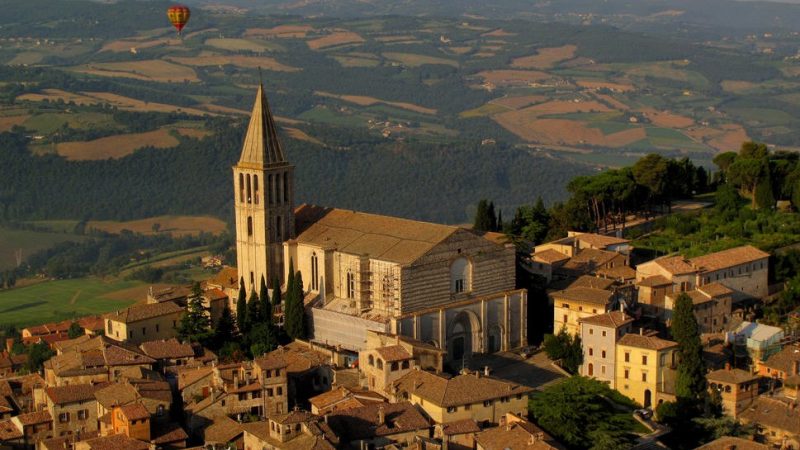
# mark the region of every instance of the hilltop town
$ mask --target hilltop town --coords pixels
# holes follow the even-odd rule
[[[150,289],[144,301],[111,313],[24,328],[18,338],[8,338],[0,362],[0,443],[10,448],[46,450],[265,449],[507,449],[620,448],[787,449],[800,447],[800,410],[796,409],[800,370],[800,347],[793,327],[794,307],[777,309],[797,286],[774,282],[772,255],[749,244],[698,254],[696,249],[642,257],[619,227],[586,219],[593,231],[572,231],[538,245],[502,231],[502,221],[485,202],[478,208],[475,227],[451,226],[294,202],[295,169],[284,150],[263,86],[259,86],[230,190],[234,204],[236,266],[224,266],[202,282]],[[720,183],[715,211],[722,209],[726,184]],[[761,320],[766,309],[779,319],[772,326]],[[743,160],[754,151],[750,145],[737,156]],[[752,191],[754,207],[764,198]],[[222,260],[210,258],[207,264],[220,267]],[[657,227],[649,218],[639,225]]]

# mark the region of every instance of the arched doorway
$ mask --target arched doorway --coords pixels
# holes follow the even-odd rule
[[[486,347],[486,353],[494,353],[498,352],[502,350],[503,334],[503,330],[500,325],[496,325],[491,327],[488,333],[488,341]]]
[[[447,335],[447,351],[450,358],[455,361],[470,357],[475,350],[480,351],[480,322],[476,315],[469,311],[462,311],[456,315],[453,321],[449,324]]]
[[[591,377],[592,375],[593,377],[593,365],[594,364],[590,363],[588,365],[587,375]]]
[[[650,390],[646,389],[644,392],[644,402],[643,406],[646,408],[650,407],[652,404],[652,395]]]

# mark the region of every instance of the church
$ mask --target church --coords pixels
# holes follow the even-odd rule
[[[294,167],[286,159],[263,86],[259,86],[239,161],[233,168],[238,274],[248,292],[258,290],[263,279],[270,289],[278,289],[286,281],[290,265],[302,273],[311,341],[354,351],[364,350],[369,330],[406,336],[431,344],[447,352],[448,360],[459,361],[476,353],[492,353],[527,346],[527,291],[515,289],[515,251],[493,234],[484,235],[463,228],[347,210],[303,204],[294,207]]]

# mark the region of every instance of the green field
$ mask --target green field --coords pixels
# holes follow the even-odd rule
[[[11,324],[23,326],[63,320],[118,310],[143,299],[136,288],[146,286],[140,281],[105,281],[99,278],[88,277],[79,279],[50,281],[4,291],[0,291],[0,324]]]
[[[85,239],[83,236],[65,233],[30,231],[32,230],[20,230],[4,228],[0,227],[0,270],[5,270],[13,268],[16,264],[15,252],[21,250],[23,259],[38,251],[48,248],[58,243],[68,241],[79,241]]]

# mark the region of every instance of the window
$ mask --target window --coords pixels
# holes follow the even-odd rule
[[[626,368],[624,370],[624,379],[629,379],[629,370],[630,369]]]
[[[164,411],[165,411],[164,405],[158,405],[156,415],[160,417],[164,415]]]
[[[451,285],[451,293],[459,293],[471,291],[470,281],[471,273],[471,262],[466,258],[462,257],[455,260],[451,265],[450,271]]]
[[[601,351],[601,356],[602,358],[606,358],[606,351],[604,350]]]
[[[346,288],[347,290],[347,298],[351,299],[355,298],[355,276],[352,272],[348,271],[347,274],[346,278],[347,284]]]
[[[402,361],[401,368],[404,369],[408,369],[410,368],[410,364],[408,360],[404,360],[406,361]]]
[[[626,362],[630,362],[630,354],[629,352],[625,352],[624,357],[624,361]]]
[[[275,175],[276,187],[276,203],[279,204],[281,203],[281,174],[277,174]]]
[[[607,333],[604,329],[601,334],[603,336],[601,337],[606,337]]]
[[[457,407],[448,407],[447,410],[448,413],[453,413],[457,411]]]
[[[246,175],[246,197],[247,203],[252,203],[251,179],[250,175]]]
[[[142,335],[145,336],[146,334],[146,327],[142,327]]]
[[[604,374],[606,373],[606,367],[605,365],[601,365],[601,373]]]
[[[507,397],[501,397],[500,402],[503,403],[508,403],[510,400],[510,398],[506,396]]]
[[[379,369],[383,369],[383,360],[379,358],[377,360],[377,368]]]
[[[483,402],[484,407],[488,407],[492,406],[493,402],[491,400],[487,400]]]
[[[278,387],[277,390],[277,395],[282,397],[283,393],[282,387]]]
[[[129,331],[129,338],[132,339],[133,337],[133,331]]]
[[[109,321],[108,324],[108,333],[109,335],[113,334],[113,326],[111,321]]]
[[[391,277],[388,275],[384,275],[382,282],[382,297],[385,301],[393,298],[393,294],[392,291],[393,285]]]
[[[70,418],[70,416],[68,412],[63,412],[65,413],[60,413],[58,417],[59,417],[59,422],[62,423],[69,422]]]
[[[563,322],[566,324],[568,321],[568,315],[564,314],[566,315],[563,315]]]
[[[319,286],[318,257],[316,253],[317,252],[313,252],[311,258],[311,288],[316,291],[319,290]]]
[[[648,359],[647,355],[642,355],[642,365],[647,365],[648,361]]]
[[[647,374],[646,372],[642,372],[642,382],[647,382]]]
[[[160,331],[160,327],[159,324],[156,324],[155,327],[155,331],[158,332]]]
[[[395,371],[399,370],[399,366],[397,362],[392,362],[390,368],[391,371]]]
[[[81,420],[85,420],[89,417],[89,413],[88,409],[83,409],[85,410],[79,410],[78,413],[78,419]]]
[[[370,366],[374,366],[374,359],[373,355],[369,355],[368,358],[368,363]]]
[[[245,196],[244,191],[245,193],[244,182],[244,175],[240,173],[239,176],[239,194],[240,202],[243,203],[245,202]]]
[[[283,189],[284,201],[287,202],[289,201],[289,196],[288,191],[289,191],[287,174],[284,174],[283,181]]]
[[[592,335],[593,335],[593,328],[590,328],[589,330],[589,334]]]
[[[465,405],[464,406],[464,410],[467,411],[471,410],[471,405],[469,404]]]
[[[259,204],[259,187],[258,176],[254,175],[253,181],[254,201],[255,204]]]
[[[274,392],[272,388],[267,388],[266,391],[267,391],[267,395],[268,397],[272,397],[274,396]]]
[[[247,219],[247,233],[248,237],[252,237],[253,235],[253,221],[251,216],[248,216]]]
[[[593,309],[592,312],[593,310],[593,314],[597,314],[598,310],[597,312],[597,309]]]
[[[589,347],[588,352],[589,356],[593,356],[593,348]]]

